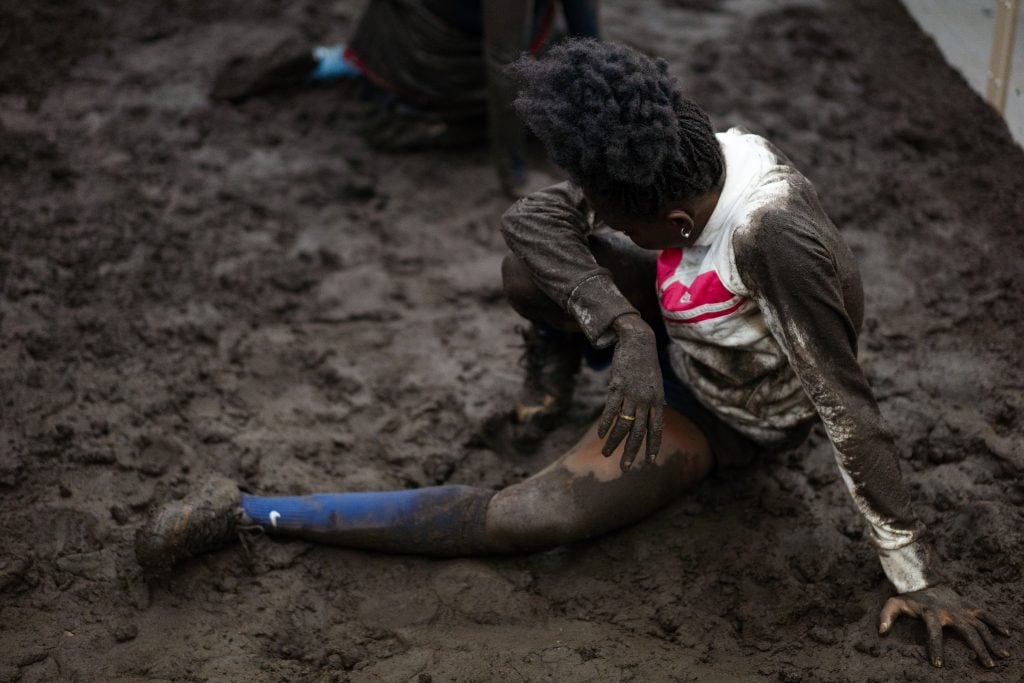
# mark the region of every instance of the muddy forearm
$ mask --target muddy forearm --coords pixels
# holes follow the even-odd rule
[[[502,233],[511,251],[527,265],[537,286],[576,320],[592,344],[601,347],[614,343],[616,336],[610,324],[619,316],[637,311],[614,284],[610,272],[599,266],[589,248],[587,237],[591,231],[590,212],[581,192],[569,183],[563,183],[534,193],[514,204],[502,218]]]

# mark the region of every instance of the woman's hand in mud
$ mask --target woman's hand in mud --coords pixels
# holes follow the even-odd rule
[[[630,468],[646,438],[646,457],[648,462],[655,461],[661,443],[664,394],[655,334],[637,313],[619,316],[614,323],[618,338],[611,367],[606,405],[598,426],[598,437],[607,439],[602,449],[604,456],[609,457],[622,441],[626,441],[620,464],[623,472]]]
[[[922,619],[926,624],[928,636],[927,647],[929,659],[934,666],[941,667],[943,660],[943,627],[950,626],[972,647],[982,665],[990,668],[994,666],[992,654],[1006,658],[1010,653],[998,643],[992,633],[990,627],[1004,636],[1009,636],[1009,630],[997,619],[990,614],[965,602],[957,593],[947,586],[940,585],[918,591],[898,595],[889,599],[883,607],[880,615],[879,630],[880,635],[887,634],[898,617],[902,614]]]

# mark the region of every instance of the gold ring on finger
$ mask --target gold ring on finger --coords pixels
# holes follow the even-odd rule
[[[620,414],[620,419],[630,422],[634,422],[636,419],[635,415],[630,415]]]

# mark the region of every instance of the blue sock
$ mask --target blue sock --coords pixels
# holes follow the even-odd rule
[[[443,556],[460,556],[486,553],[488,544],[485,535],[486,510],[494,491],[465,486],[445,486],[382,492],[329,493],[287,497],[265,497],[242,494],[241,507],[247,516],[269,533],[299,537],[346,547],[397,553]]]
[[[315,69],[309,76],[310,81],[325,81],[348,77],[352,78],[361,77],[363,73],[359,66],[345,58],[345,44],[338,44],[331,46],[318,46],[313,49],[313,55],[318,63]]]

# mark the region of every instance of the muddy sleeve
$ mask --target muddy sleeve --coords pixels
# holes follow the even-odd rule
[[[581,191],[571,183],[565,182],[534,193],[515,203],[502,217],[502,233],[511,251],[527,265],[537,286],[576,320],[592,344],[600,348],[613,344],[617,339],[610,325],[619,315],[638,312],[615,285],[608,270],[598,265],[589,247],[588,238],[593,226],[592,212]]]
[[[502,178],[514,180],[525,172],[525,128],[511,106],[516,94],[516,85],[506,68],[528,48],[534,2],[527,0],[483,0],[484,51],[487,85],[489,123],[494,161]]]
[[[851,277],[841,277],[835,255],[818,236],[819,232],[808,219],[764,218],[755,232],[756,236],[736,246],[736,263],[742,278],[762,310],[766,324],[782,348],[817,411],[832,442],[840,473],[862,515],[866,518],[885,573],[899,593],[919,590],[942,581],[934,554],[924,537],[925,528],[912,511],[908,492],[901,480],[894,438],[882,419],[876,400],[856,356],[859,314],[851,315],[846,303],[851,295]],[[853,279],[855,306],[861,308],[862,294],[858,277]]]

